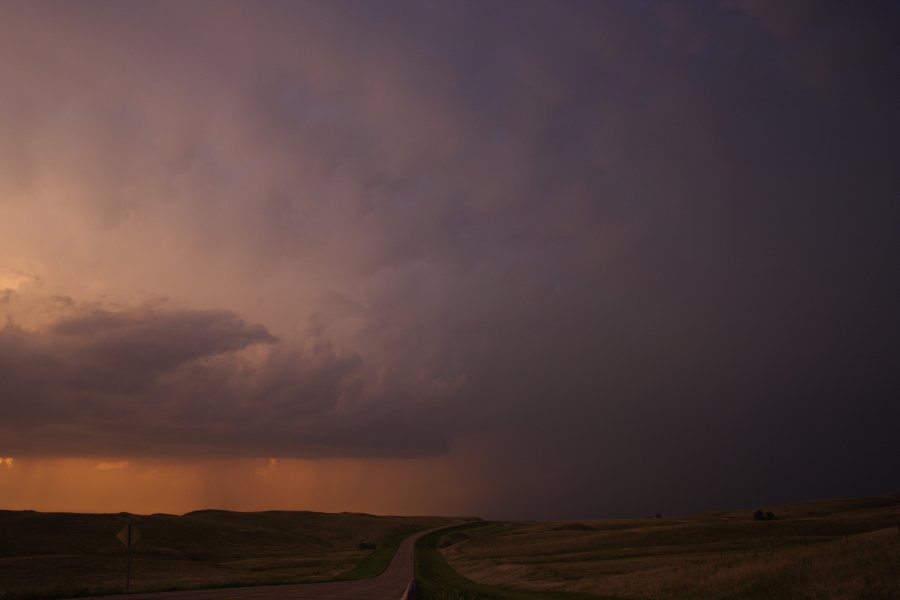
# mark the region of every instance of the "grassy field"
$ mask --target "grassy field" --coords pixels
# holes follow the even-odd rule
[[[452,529],[433,532],[418,541],[416,551],[416,577],[418,584],[418,597],[426,600],[595,600],[596,596],[576,594],[498,588],[473,581],[461,576],[450,567],[438,548],[445,538],[453,539],[460,534],[465,540],[473,527],[485,527],[491,523],[468,523]]]
[[[493,522],[468,523],[423,537],[417,549],[417,574],[424,600],[442,600],[733,599],[800,599],[819,600],[900,598],[900,495],[813,502],[674,518],[507,523]],[[115,535],[130,519],[142,534],[132,553],[132,591],[143,591],[349,579],[375,576],[386,567],[402,539],[413,531],[454,522],[444,518],[286,512],[239,513],[210,510],[183,515],[105,515],[0,511],[0,600],[37,599],[123,591],[126,553]],[[754,520],[754,509],[775,513],[774,520]]]
[[[30,511],[0,511],[0,599],[7,600],[122,592],[125,584],[126,549],[114,536],[131,519],[142,537],[132,550],[131,591],[142,591],[348,579],[375,576],[387,566],[401,540],[411,532],[450,522],[451,519],[424,517],[380,517],[362,514],[334,514],[303,512],[268,512],[246,513],[206,510],[180,516],[160,515],[41,513]]]
[[[517,523],[492,523],[450,531],[444,535],[430,537],[420,556],[424,596],[428,600],[497,598],[522,599],[564,598],[563,592],[624,599],[740,599],[744,600],[811,599],[887,599],[900,597],[900,495],[824,501],[758,508],[774,513],[775,520],[754,520],[754,509],[732,512],[710,513],[685,518]],[[538,595],[515,595],[514,589],[545,593]]]

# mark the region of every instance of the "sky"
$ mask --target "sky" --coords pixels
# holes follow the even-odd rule
[[[817,498],[898,492],[900,466],[900,4],[893,1],[417,1],[5,1],[0,4],[0,509],[180,513],[199,508],[344,510],[388,514],[456,514],[508,519],[590,518],[676,514]]]

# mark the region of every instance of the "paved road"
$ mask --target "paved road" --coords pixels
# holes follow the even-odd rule
[[[414,576],[414,546],[416,541],[432,529],[414,534],[403,541],[389,566],[382,575],[374,578],[353,581],[230,588],[151,593],[131,594],[127,596],[105,597],[106,599],[119,598],[130,600],[307,600],[399,600],[404,599]],[[82,598],[81,600],[97,600],[94,598]]]

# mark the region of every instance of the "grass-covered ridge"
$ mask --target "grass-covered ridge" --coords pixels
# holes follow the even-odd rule
[[[487,524],[482,527],[458,530],[445,536],[440,544],[443,556],[456,575],[489,586],[541,591],[563,599],[562,592],[592,593],[598,596],[649,600],[734,599],[747,600],[877,598],[900,598],[900,495],[823,501],[764,507],[775,518],[760,520],[753,517],[758,508],[730,512],[708,513],[689,517]]]
[[[132,552],[131,591],[138,591],[274,584],[362,578],[378,575],[387,567],[401,539],[415,531],[447,523],[450,519],[427,517],[384,517],[352,513],[337,514],[284,511],[243,513],[206,509],[180,516],[158,514],[154,515],[43,513],[28,511],[0,511],[0,590],[3,600],[19,598],[45,598],[123,592],[126,557],[125,548],[114,536],[131,519],[142,535]]]

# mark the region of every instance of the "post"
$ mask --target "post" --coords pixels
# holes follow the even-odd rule
[[[140,531],[135,527],[131,518],[126,512],[121,514],[127,515],[128,519],[125,525],[116,535],[117,539],[126,547],[126,570],[125,593],[130,593],[130,581],[131,559],[132,547],[140,538]]]
[[[129,594],[130,584],[130,561],[132,541],[132,525],[130,520],[127,525],[127,550],[126,573],[126,588],[125,592]]]

